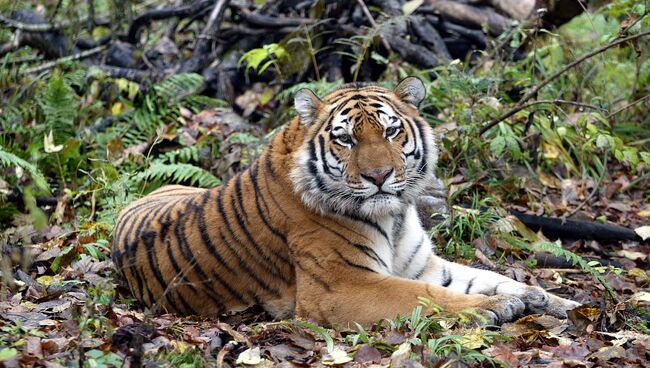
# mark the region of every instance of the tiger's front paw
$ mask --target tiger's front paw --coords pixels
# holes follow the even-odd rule
[[[539,287],[526,285],[517,283],[513,283],[513,285],[507,285],[503,293],[507,295],[512,295],[520,298],[526,307],[526,314],[531,314],[536,313],[540,314],[547,313],[559,318],[567,318],[566,312],[580,305],[579,303],[556,296]]]
[[[548,305],[545,310],[545,312],[559,318],[567,318],[567,312],[581,305],[580,303],[557,296],[549,293],[549,301]]]
[[[490,296],[483,302],[477,306],[477,311],[487,318],[487,324],[496,325],[514,320],[518,317],[522,315],[526,307],[523,301],[517,297],[508,295],[493,295],[495,296]]]

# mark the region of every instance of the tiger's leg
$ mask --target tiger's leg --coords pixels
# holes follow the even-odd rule
[[[426,297],[447,310],[456,311],[468,308],[474,308],[487,312],[488,323],[494,324],[512,320],[522,314],[525,308],[523,302],[517,297],[502,295],[487,296],[478,294],[468,295],[446,288],[421,281],[380,274],[354,265],[320,264],[327,273],[320,273],[304,264],[296,268],[297,283],[296,304],[296,316],[330,323],[355,321],[364,324],[369,324],[385,318],[394,318],[398,315],[407,315],[419,304],[418,297]]]
[[[419,279],[466,294],[503,295],[515,296],[522,300],[526,306],[527,313],[548,313],[562,318],[566,317],[566,311],[579,306],[579,303],[556,296],[539,287],[527,285],[491,271],[478,269],[447,261],[439,257],[432,255],[425,271]]]

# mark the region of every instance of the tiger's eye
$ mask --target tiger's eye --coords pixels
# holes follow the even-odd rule
[[[398,132],[398,128],[396,127],[388,127],[385,132],[385,133],[387,137],[390,137],[394,135]]]
[[[352,138],[350,135],[346,134],[345,134],[343,135],[342,135],[337,138],[341,143],[348,144],[352,143]]]

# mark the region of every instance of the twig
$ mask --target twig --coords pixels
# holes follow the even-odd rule
[[[603,108],[590,104],[567,100],[556,99],[552,100],[542,100],[534,101],[524,104],[520,106],[516,106],[505,114],[499,117],[498,121],[493,124],[494,120],[480,130],[480,135],[491,128],[498,123],[506,119],[520,111],[528,108],[532,106],[543,104],[550,104],[555,105],[564,104],[587,108],[595,110],[599,110],[602,112],[606,112],[607,110]]]
[[[493,59],[497,52],[505,48],[508,43],[510,43],[514,35],[521,30],[527,28],[531,23],[539,24],[540,14],[539,14],[534,18],[529,19],[520,23],[517,27],[511,28],[508,32],[504,37],[501,42],[494,47],[491,52],[483,57],[470,69],[469,73],[472,74],[476,72],[480,68],[484,65],[487,60]]]
[[[55,67],[60,64],[67,62],[79,60],[86,58],[99,53],[107,49],[108,45],[103,45],[92,49],[81,52],[77,54],[72,55],[60,58],[47,63],[42,64],[38,66],[24,70],[24,74],[29,74],[38,73]]]
[[[616,115],[621,112],[628,109],[633,106],[650,98],[650,94],[649,94],[634,101],[628,104],[623,107],[616,110],[608,114],[604,119],[609,120],[612,116]]]
[[[494,119],[481,129],[479,134],[481,135],[502,121],[513,115],[517,112],[527,107],[526,102],[535,96],[536,96],[539,90],[566,72],[588,59],[618,45],[634,40],[650,35],[650,31],[646,31],[631,36],[616,40],[593,51],[588,53],[568,64],[564,67],[551,75],[525,94],[520,100],[512,109],[500,116]]]
[[[60,30],[64,28],[67,28],[75,24],[89,21],[89,17],[83,17],[78,20],[74,21],[69,20],[63,21],[56,23],[51,24],[47,23],[43,23],[33,24],[25,23],[0,15],[0,24],[3,24],[10,28],[20,30],[26,32],[48,32]]]
[[[357,2],[361,8],[364,14],[370,23],[373,28],[377,28],[377,24],[365,3],[364,0],[357,0]],[[390,54],[392,51],[392,49],[386,39],[380,33],[380,38],[383,45],[387,50]]]

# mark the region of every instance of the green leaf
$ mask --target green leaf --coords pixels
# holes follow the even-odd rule
[[[6,348],[1,350],[0,351],[0,361],[2,361],[10,359],[16,357],[18,353],[16,349],[14,348]]]
[[[496,136],[490,143],[490,149],[491,153],[495,156],[501,156],[504,151],[506,145],[506,141],[504,137],[502,136]]]

